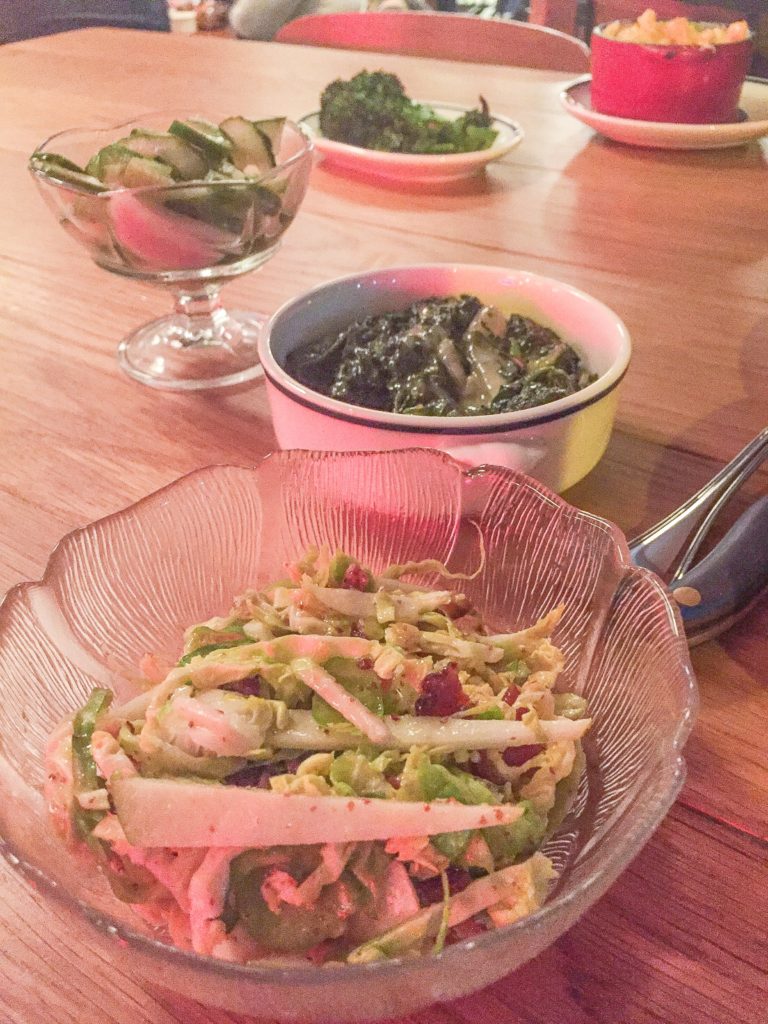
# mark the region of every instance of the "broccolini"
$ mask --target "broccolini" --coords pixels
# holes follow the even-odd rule
[[[328,85],[321,96],[320,129],[326,138],[363,148],[390,152],[428,154],[445,154],[476,151],[490,148],[497,137],[485,100],[481,96],[479,109],[471,110],[452,122],[439,116],[429,107],[409,99],[400,80],[394,75],[380,71],[374,72],[362,71],[348,81],[337,80]]]

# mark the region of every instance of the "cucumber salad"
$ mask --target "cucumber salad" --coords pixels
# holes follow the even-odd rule
[[[170,186],[180,182],[212,182],[245,180],[263,175],[276,167],[285,117],[255,121],[239,116],[227,117],[220,125],[202,119],[174,120],[165,133],[139,127],[95,153],[83,168],[58,153],[39,150],[31,156],[31,166],[44,172],[50,177],[86,192],[99,193],[113,189]]]
[[[108,690],[100,689],[50,737],[47,753],[46,797],[54,828],[69,845],[97,861],[116,894],[181,948],[235,962],[358,963],[439,953],[446,945],[519,920],[543,905],[556,873],[540,847],[564,819],[585,764],[580,742],[590,725],[584,698],[555,689],[565,659],[551,639],[562,607],[516,633],[492,633],[463,593],[424,580],[458,579],[434,561],[392,566],[377,576],[349,555],[313,550],[288,568],[286,579],[238,598],[229,613],[189,627],[174,665],[151,653],[141,661],[142,689],[119,707]]]
[[[93,153],[82,166],[53,148],[60,146],[73,156],[88,144],[58,143],[56,137],[30,157],[30,169],[49,200],[59,211],[63,225],[91,249],[97,262],[109,270],[142,276],[200,270],[251,261],[272,250],[297,213],[305,191],[311,164],[311,147],[282,116],[256,121],[233,115],[216,124],[202,119],[175,120],[163,131],[138,126]]]

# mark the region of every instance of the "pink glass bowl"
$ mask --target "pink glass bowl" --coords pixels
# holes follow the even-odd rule
[[[55,549],[42,580],[13,587],[0,608],[0,850],[71,924],[72,949],[82,943],[135,978],[228,1010],[280,1021],[343,1022],[396,1017],[477,990],[527,962],[563,933],[606,891],[659,825],[683,783],[685,771],[681,751],[696,712],[697,694],[680,619],[659,579],[631,565],[625,539],[615,526],[571,507],[541,485],[518,473],[489,466],[465,473],[450,457],[424,449],[384,453],[283,452],[252,468],[212,467],[192,473],[134,505],[68,535]],[[567,610],[555,638],[568,657],[562,685],[586,694],[595,723],[585,746],[588,765],[574,809],[545,849],[562,875],[544,908],[516,924],[449,947],[437,957],[332,968],[234,965],[175,949],[112,896],[102,879],[63,849],[49,828],[43,796],[43,748],[54,725],[82,702],[93,685],[112,685],[125,698],[131,689],[121,672],[134,670],[143,652],[174,655],[184,626],[227,609],[234,594],[280,576],[285,562],[313,543],[344,547],[378,570],[390,563],[436,556],[457,571],[473,571],[481,560],[479,535],[485,547],[484,569],[463,587],[495,628],[517,628],[563,601]]]
[[[739,97],[752,58],[753,39],[709,47],[645,44],[615,40],[602,35],[603,25],[594,28],[591,40],[591,101],[593,109],[602,114],[638,120],[671,123],[725,123],[737,120]]]

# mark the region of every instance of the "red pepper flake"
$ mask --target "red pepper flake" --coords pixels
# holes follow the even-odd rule
[[[209,834],[213,834],[217,831],[214,825],[209,825],[208,830]]]
[[[502,811],[498,808],[494,811],[494,815],[497,821],[501,821],[502,820],[504,816]]]
[[[310,812],[315,812],[317,809],[317,805],[312,805],[309,809]]]
[[[431,805],[427,803],[426,802],[423,806],[423,810],[426,812],[431,811]]]
[[[356,810],[355,809],[355,804],[352,800],[347,803],[347,810],[352,811]]]
[[[479,822],[480,826],[484,826],[487,825],[487,819],[485,815],[483,815],[479,818]]]
[[[368,798],[364,798],[363,801],[364,805],[369,805],[371,802],[372,801]]]

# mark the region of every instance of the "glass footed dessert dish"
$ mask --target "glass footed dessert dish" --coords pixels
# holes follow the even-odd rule
[[[193,390],[231,385],[260,375],[257,336],[266,318],[258,313],[226,309],[219,300],[220,287],[230,279],[257,269],[275,254],[306,193],[312,158],[312,141],[303,128],[281,117],[255,122],[232,116],[218,124],[189,112],[160,112],[107,128],[77,129],[60,132],[42,143],[30,158],[30,169],[44,199],[66,231],[88,250],[96,264],[108,271],[170,289],[174,299],[174,312],[137,328],[120,342],[118,353],[121,368],[133,378],[158,389]]]

